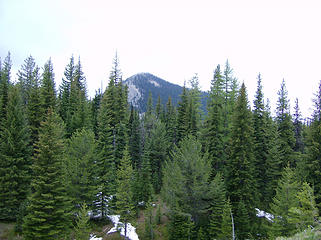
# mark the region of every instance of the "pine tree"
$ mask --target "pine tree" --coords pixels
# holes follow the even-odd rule
[[[294,151],[297,152],[303,153],[304,149],[303,136],[303,129],[302,116],[300,111],[298,98],[296,98],[295,103],[294,112],[295,110],[293,122],[294,128],[295,142]]]
[[[321,122],[321,83],[320,81],[318,91],[314,100],[314,105],[315,105],[314,109],[313,118],[307,133],[307,139],[306,143],[307,147],[307,157],[305,160],[305,164],[307,171],[306,176],[307,174],[307,181],[310,183],[314,190],[315,200],[319,211],[321,207],[321,181],[320,183],[321,175],[321,158],[320,160],[321,152],[321,134],[320,130]]]
[[[206,151],[208,152],[212,167],[212,177],[219,172],[224,173],[224,165],[226,160],[226,156],[224,148],[224,144],[223,140],[224,134],[223,108],[224,100],[224,84],[223,79],[220,68],[220,65],[218,65],[214,72],[214,77],[211,83],[211,89],[207,105],[208,113],[205,123],[205,128],[203,132],[203,145]]]
[[[260,199],[258,207],[262,209],[267,209],[269,202],[264,201],[267,199],[266,193],[269,182],[270,183],[267,179],[270,169],[267,166],[267,160],[269,153],[270,147],[274,147],[269,145],[269,131],[272,131],[268,127],[267,121],[269,121],[265,108],[264,102],[264,98],[262,88],[262,81],[260,73],[257,78],[257,89],[254,102],[253,117],[253,136],[254,144],[255,168],[255,178],[257,182],[257,189],[259,190],[258,194],[258,198]]]
[[[131,106],[131,111],[128,123],[128,127],[129,150],[132,161],[132,165],[134,169],[138,169],[141,165],[141,136],[140,121],[138,112]]]
[[[155,126],[156,127],[151,130],[151,136],[146,140],[145,147],[147,149],[148,153],[151,171],[151,178],[153,186],[155,193],[159,193],[162,186],[163,166],[164,163],[167,155],[168,145],[168,139],[167,139],[165,126],[161,121],[157,121],[155,122]]]
[[[18,87],[16,85],[10,89],[8,99],[6,118],[2,122],[1,126],[0,161],[0,219],[7,220],[15,220],[18,214],[19,207],[26,198],[29,186],[31,175],[31,159],[30,136],[29,130],[27,124],[27,120],[23,108],[23,104]]]
[[[289,166],[284,169],[282,176],[278,183],[277,189],[276,190],[276,194],[271,204],[271,212],[274,216],[273,222],[271,228],[271,236],[289,236],[295,231],[296,225],[289,222],[290,209],[294,207],[298,207],[299,203],[296,197],[296,195],[299,189],[299,184],[296,180],[295,173]]]
[[[225,203],[222,216],[222,220],[220,232],[218,235],[218,239],[227,240],[232,239],[232,233],[233,229],[232,224],[232,217],[231,219],[232,212],[232,208],[229,199],[225,202]]]
[[[238,235],[245,236],[244,234],[249,230],[245,225],[239,224],[250,219],[250,225],[255,221],[255,212],[254,207],[256,204],[256,196],[257,192],[255,180],[253,176],[254,174],[254,166],[253,141],[252,116],[249,108],[248,103],[245,85],[243,83],[236,103],[233,117],[231,137],[231,151],[228,162],[228,167],[226,183],[227,185],[227,191],[236,214],[235,219],[236,225],[239,225],[237,230]],[[244,205],[244,209],[249,213],[246,219],[243,219],[245,212],[237,207]],[[244,225],[245,229],[242,228]]]
[[[176,110],[172,104],[172,102],[171,97],[169,97],[166,105],[165,118],[165,124],[166,130],[168,137],[170,145],[171,145],[169,149],[172,149],[174,144],[176,143]]]
[[[224,182],[222,178],[221,174],[217,174],[211,183],[210,195],[211,199],[211,210],[210,208],[211,214],[209,220],[209,226],[208,231],[211,238],[211,239],[215,239],[221,235],[222,226],[224,209],[226,200],[226,192]]]
[[[289,110],[289,101],[287,98],[287,92],[284,79],[280,89],[278,93],[279,96],[277,104],[276,117],[276,121],[278,125],[278,131],[280,139],[281,149],[282,150],[281,155],[281,160],[282,164],[281,168],[283,169],[287,164],[289,162],[292,167],[296,166],[293,149],[295,144],[294,131],[290,113]]]
[[[10,52],[9,52],[3,63],[3,66],[1,67],[0,84],[0,120],[5,119],[7,112],[6,107],[7,109],[8,101],[8,94],[9,88],[11,84],[10,78],[11,72],[12,63],[11,60],[11,56]]]
[[[126,146],[120,165],[119,169],[117,171],[117,183],[116,202],[117,212],[120,216],[120,220],[124,222],[125,226],[125,239],[127,236],[127,225],[130,219],[131,218],[132,218],[134,214],[133,195],[132,189],[133,171],[131,163],[131,161],[128,150],[128,146]]]
[[[184,240],[191,239],[193,224],[190,215],[186,214],[182,214],[181,212],[176,211],[172,211],[170,217],[170,221],[168,230],[169,232],[169,240]]]
[[[200,108],[201,104],[200,100],[201,100],[200,92],[200,88],[197,74],[195,74],[191,80],[190,79],[189,83],[191,86],[191,88],[188,93],[188,107],[187,111],[188,117],[188,130],[187,134],[190,134],[196,137],[197,137],[199,131],[200,123],[200,122],[202,118],[202,114]]]
[[[294,207],[290,208],[289,213],[289,222],[295,224],[297,231],[303,231],[309,227],[311,226],[315,226],[315,224],[317,220],[318,214],[318,210],[316,207],[313,191],[313,190],[309,185],[308,183],[304,182],[299,192],[297,193],[296,198],[299,203],[297,207]]]
[[[97,160],[98,160],[97,153],[97,145],[94,136],[93,132],[88,130],[83,129],[75,132],[72,136],[67,142],[64,157],[63,167],[66,186],[66,190],[69,197],[73,206],[73,212],[77,213],[82,203],[84,203],[88,206],[91,207],[93,201],[98,191],[96,185],[97,169],[95,169]]]
[[[101,89],[99,89],[99,90],[95,92],[95,95],[91,102],[91,117],[93,130],[95,135],[96,139],[98,138],[98,114],[102,97]]]
[[[64,127],[60,118],[49,108],[46,121],[42,123],[39,132],[39,140],[37,143],[37,151],[34,157],[33,172],[34,177],[31,183],[31,193],[28,199],[29,203],[26,217],[24,218],[23,231],[25,239],[55,239],[63,237],[70,225],[69,206],[69,202],[65,190],[65,185],[63,181],[62,163],[64,144],[63,138],[64,132]]]
[[[44,66],[40,90],[41,111],[42,113],[42,120],[44,120],[47,114],[49,108],[50,109],[55,110],[56,108],[56,93],[54,77],[53,66],[50,58],[47,63]]]
[[[88,223],[89,220],[88,211],[86,204],[82,204],[78,213],[75,229],[75,236],[77,240],[88,240],[90,237],[90,229]]]
[[[116,170],[114,158],[114,139],[112,130],[110,126],[110,121],[108,111],[108,99],[107,94],[104,94],[101,103],[98,115],[98,145],[99,157],[97,161],[98,176],[99,176],[98,180],[99,192],[95,203],[96,211],[100,212],[102,219],[106,216],[109,209],[105,208],[108,203],[108,197],[109,197],[115,194],[115,188],[114,184],[116,179],[116,175],[115,172]]]
[[[177,117],[177,143],[181,141],[185,136],[187,136],[189,124],[188,119],[188,94],[185,85],[184,85],[182,93],[180,97],[181,97],[181,101],[178,102],[177,113],[178,114]]]

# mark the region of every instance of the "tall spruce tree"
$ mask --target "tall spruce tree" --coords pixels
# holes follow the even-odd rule
[[[134,169],[138,169],[141,165],[141,153],[142,155],[141,148],[141,136],[140,121],[138,112],[131,105],[131,111],[128,123],[128,140],[129,150],[132,161],[132,165]]]
[[[242,240],[249,232],[246,222],[249,221],[250,225],[255,222],[255,212],[254,207],[257,203],[256,194],[257,194],[256,183],[254,177],[254,164],[253,141],[252,115],[249,107],[245,85],[243,82],[235,107],[233,117],[231,137],[231,152],[228,161],[228,168],[226,181],[228,194],[230,198],[235,214],[236,230],[238,235]],[[247,212],[245,215],[244,208]]]
[[[226,156],[224,148],[224,144],[223,140],[224,134],[223,108],[224,100],[224,83],[222,75],[220,68],[220,64],[215,68],[213,80],[211,82],[211,88],[207,105],[208,113],[207,117],[205,121],[205,127],[203,131],[203,146],[208,153],[211,162],[212,172],[212,176],[219,172],[224,173],[224,165],[226,160]]]
[[[188,118],[188,91],[185,86],[185,83],[184,85],[181,96],[180,95],[181,100],[178,102],[177,111],[177,143],[181,141],[188,133],[188,125],[189,127]]]
[[[26,198],[28,191],[31,178],[31,158],[30,135],[27,123],[27,119],[23,108],[23,104],[20,93],[19,88],[15,86],[10,89],[9,93],[6,118],[2,121],[0,135],[1,138],[0,149],[0,219],[7,220],[15,220],[18,214],[19,208],[22,203]]]
[[[299,190],[299,184],[296,179],[295,172],[289,166],[284,169],[281,179],[278,181],[278,185],[276,190],[276,194],[271,204],[271,213],[275,216],[272,223],[270,235],[275,237],[276,236],[288,236],[294,233],[296,228],[295,224],[294,224],[289,221],[290,215],[290,208],[298,207],[299,203],[296,197],[296,195]]]
[[[307,157],[305,163],[307,171],[306,176],[307,174],[307,180],[313,187],[317,205],[320,212],[321,206],[321,182],[319,181],[321,178],[321,157],[320,159],[321,153],[321,134],[320,130],[321,124],[321,82],[320,80],[318,91],[314,100],[314,110],[312,118],[312,121],[308,130],[307,139]]]
[[[72,212],[77,213],[80,207],[83,203],[91,209],[96,193],[97,195],[98,190],[96,186],[97,180],[96,182],[97,174],[96,163],[98,159],[97,154],[97,145],[94,137],[94,133],[89,130],[84,129],[80,130],[77,130],[67,142],[64,157],[63,167],[64,171],[64,180],[66,184],[66,189],[67,193],[71,200],[73,207]]]
[[[296,162],[294,157],[294,153],[293,149],[295,144],[294,131],[291,115],[290,115],[288,95],[285,84],[285,82],[283,79],[280,90],[278,92],[278,99],[276,113],[276,120],[278,128],[278,131],[280,139],[281,149],[282,151],[280,156],[282,165],[281,168],[282,170],[289,162],[292,167],[296,166]]]
[[[62,120],[49,108],[46,121],[42,123],[39,132],[39,140],[37,143],[37,151],[34,157],[33,169],[33,179],[31,183],[31,193],[28,199],[27,214],[24,219],[23,232],[25,239],[58,239],[66,235],[66,231],[70,226],[70,217],[69,213],[70,209],[69,204],[70,203],[66,195],[65,186],[63,179],[62,164],[63,160],[64,142],[63,138],[64,134],[64,128]]]
[[[119,168],[117,171],[117,182],[116,203],[117,211],[120,216],[120,218],[125,224],[124,230],[125,239],[127,236],[127,225],[129,221],[133,217],[134,213],[133,194],[132,188],[133,172],[130,156],[128,150],[128,146],[126,146],[124,152]]]
[[[7,112],[6,107],[7,109],[8,101],[8,95],[9,87],[11,84],[11,69],[12,65],[11,56],[10,52],[9,52],[3,63],[3,66],[1,66],[0,79],[0,120],[3,119],[5,119]]]
[[[44,65],[40,90],[40,97],[42,118],[43,121],[46,117],[49,108],[50,109],[55,110],[57,101],[56,100],[56,93],[54,75],[55,77],[53,70],[53,65],[50,57],[50,59]]]

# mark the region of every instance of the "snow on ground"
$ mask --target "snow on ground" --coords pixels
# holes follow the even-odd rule
[[[268,221],[273,222],[274,216],[271,214],[257,208],[254,209],[257,211],[256,216],[259,217],[265,217]]]
[[[90,237],[90,239],[88,240],[102,240],[102,238],[98,237],[94,236],[96,235],[91,234]]]
[[[108,215],[109,219],[113,222],[114,226],[107,234],[109,234],[115,232],[120,231],[120,234],[124,236],[125,234],[125,230],[124,225],[123,223],[119,221],[120,217],[119,215]],[[138,236],[136,232],[136,228],[129,223],[127,223],[127,237],[131,240],[139,240]]]

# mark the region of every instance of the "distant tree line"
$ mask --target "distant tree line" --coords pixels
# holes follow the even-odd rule
[[[67,239],[72,236],[82,239],[89,239],[87,212],[101,220],[114,213],[120,214],[122,220],[125,224],[136,217],[140,207],[148,207],[155,195],[161,196],[168,209],[168,239],[233,239],[233,232],[238,239],[273,239],[278,236],[289,236],[317,224],[321,201],[321,84],[315,96],[313,115],[308,123],[303,121],[297,98],[293,114],[290,113],[289,101],[285,81],[281,84],[274,118],[271,112],[268,100],[264,98],[261,74],[257,78],[257,87],[252,110],[250,108],[245,85],[238,82],[228,61],[222,70],[219,64],[214,71],[207,103],[207,115],[201,109],[201,92],[196,74],[183,89],[177,107],[172,104],[171,97],[162,105],[160,96],[155,106],[150,94],[145,114],[141,114],[127,102],[128,90],[122,82],[122,76],[117,55],[114,60],[107,88],[98,90],[92,99],[88,99],[86,79],[80,60],[76,61],[72,55],[67,66],[60,86],[56,89],[54,69],[50,58],[40,70],[32,56],[27,58],[18,73],[18,82],[11,81],[11,59],[10,52],[0,65],[0,221],[15,221],[17,232],[23,235],[25,239]],[[146,234],[141,239],[153,239],[153,222],[146,220]],[[258,217],[256,208],[272,214],[274,218],[270,220]]]

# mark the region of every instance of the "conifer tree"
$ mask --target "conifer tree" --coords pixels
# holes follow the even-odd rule
[[[126,146],[119,168],[117,171],[117,182],[116,203],[117,211],[120,216],[120,220],[124,221],[125,227],[125,239],[127,236],[127,225],[131,217],[132,218],[134,214],[133,196],[132,185],[133,175],[133,171],[129,154],[128,150],[128,146]]]
[[[94,136],[93,132],[89,130],[82,129],[75,132],[69,140],[67,141],[66,148],[64,155],[63,170],[64,168],[64,175],[66,186],[66,190],[69,197],[73,206],[73,212],[77,213],[82,203],[87,204],[85,205],[91,207],[93,201],[98,191],[96,185],[96,181],[97,173],[98,169],[95,169],[97,160],[98,160],[97,153],[97,145]]]
[[[205,127],[203,131],[203,146],[208,153],[211,162],[212,172],[212,178],[218,172],[224,173],[223,169],[226,159],[223,140],[224,134],[223,107],[224,101],[224,84],[223,79],[220,68],[220,65],[218,65],[214,72],[214,76],[211,82],[211,88],[207,105],[208,113],[205,123]]]
[[[149,138],[147,140],[145,144],[146,146],[145,147],[148,152],[149,159],[151,171],[151,179],[155,193],[159,193],[162,185],[163,169],[163,165],[165,161],[167,155],[168,147],[168,141],[166,133],[165,124],[158,120],[155,123],[155,127],[151,130],[151,134]]]
[[[294,131],[295,138],[295,142],[294,151],[297,152],[303,153],[304,149],[303,136],[303,129],[302,116],[300,111],[298,98],[296,98],[295,103],[293,119]]]
[[[131,111],[128,123],[128,130],[129,150],[132,161],[132,165],[134,169],[140,168],[141,164],[141,136],[140,121],[138,112],[131,106]]]
[[[294,157],[294,153],[293,149],[295,144],[294,131],[290,113],[289,108],[289,101],[287,97],[287,92],[284,79],[280,89],[278,93],[279,96],[277,104],[276,117],[276,121],[278,125],[278,131],[280,139],[281,149],[282,151],[280,156],[282,165],[281,168],[282,169],[287,165],[288,161],[292,167],[297,166]]]
[[[31,175],[31,158],[30,135],[24,110],[23,109],[23,104],[18,86],[15,86],[10,89],[8,99],[6,118],[2,121],[0,135],[1,139],[0,148],[0,219],[7,220],[15,220],[18,214],[19,207],[26,198],[29,186]]]
[[[3,66],[1,67],[0,84],[0,120],[3,119],[5,119],[7,112],[6,107],[7,109],[8,99],[8,93],[11,83],[10,78],[11,80],[11,66],[12,68],[11,56],[10,52],[9,52],[3,63]]]
[[[62,120],[49,108],[46,121],[42,123],[39,132],[39,140],[37,143],[37,151],[34,157],[34,161],[32,169],[34,178],[31,183],[31,193],[28,199],[29,204],[27,208],[27,214],[24,219],[23,230],[25,239],[31,239],[35,240],[40,239],[58,239],[63,237],[70,225],[69,206],[69,201],[66,195],[64,181],[63,183],[62,163],[64,144],[63,138],[64,134],[64,128]]]
[[[188,121],[188,130],[187,134],[190,134],[196,137],[197,137],[200,125],[201,117],[202,119],[202,114],[200,109],[201,101],[200,103],[201,98],[200,93],[200,88],[197,74],[195,74],[189,82],[191,86],[191,88],[188,93],[188,107],[187,111]]]
[[[176,141],[176,110],[172,104],[172,102],[171,97],[169,97],[166,105],[165,118],[165,124],[166,130],[168,137],[170,145],[170,149],[172,149],[174,143],[175,145]]]
[[[181,97],[181,101],[178,102],[177,113],[177,143],[181,141],[186,135],[187,137],[189,123],[188,122],[188,94],[185,85],[184,85],[182,93],[180,97]]]
[[[267,209],[268,205],[265,200],[267,199],[266,193],[266,189],[270,183],[267,179],[268,172],[270,170],[267,166],[267,160],[270,148],[269,141],[269,131],[272,131],[268,127],[268,114],[265,109],[261,75],[259,74],[257,78],[257,89],[254,102],[253,117],[253,136],[254,144],[255,168],[255,177],[257,182],[258,194],[258,198],[260,199],[258,207],[262,209]]]
[[[231,137],[231,151],[228,162],[228,168],[226,181],[228,194],[231,200],[232,205],[235,212],[235,219],[238,235],[244,237],[244,235],[248,230],[247,225],[242,225],[243,222],[250,221],[250,225],[255,221],[255,212],[254,207],[256,204],[256,196],[257,192],[255,180],[253,176],[254,172],[254,168],[253,139],[252,118],[248,103],[245,85],[243,83],[236,103],[233,117]],[[244,209],[240,209],[239,206],[244,206]],[[247,210],[247,215],[243,210]],[[241,228],[244,226],[245,229]]]
[[[44,120],[49,109],[55,110],[56,108],[56,94],[55,83],[54,78],[53,65],[50,58],[44,66],[40,90],[41,111],[42,113],[42,120]]]
[[[288,165],[284,170],[281,178],[278,183],[277,189],[276,190],[276,194],[271,204],[271,212],[274,216],[273,222],[271,228],[271,236],[288,236],[294,233],[296,227],[295,224],[289,222],[290,209],[294,207],[298,207],[299,203],[296,197],[296,195],[299,190],[299,184],[296,180],[295,173]]]
[[[96,210],[101,213],[101,217],[104,218],[107,214],[108,209],[105,207],[108,203],[108,197],[115,194],[115,188],[114,184],[116,179],[116,175],[115,172],[116,170],[114,158],[114,139],[112,130],[110,126],[110,121],[108,111],[108,97],[105,92],[102,99],[98,115],[98,144],[99,158],[97,161],[98,177],[99,175],[98,181],[99,193],[95,202]]]
[[[211,239],[215,239],[218,238],[221,234],[223,220],[223,216],[226,199],[226,192],[224,182],[222,178],[221,174],[218,173],[214,178],[211,183],[210,195],[211,199],[211,214],[209,220],[209,226],[208,231],[211,238]]]
[[[100,89],[94,93],[96,94],[92,100],[91,105],[91,119],[92,123],[93,131],[97,140],[98,136],[98,114],[100,106],[100,104],[102,97],[101,89]]]
[[[88,240],[90,237],[90,230],[88,222],[89,222],[88,210],[86,204],[82,204],[78,213],[75,229],[75,236],[77,240]]]
[[[232,231],[233,231],[231,215],[232,213],[232,208],[229,199],[225,202],[225,203],[223,211],[221,227],[220,231],[218,234],[218,239],[227,240],[231,239],[232,237]]]
[[[311,124],[308,130],[307,139],[306,146],[307,144],[307,157],[305,160],[305,164],[307,171],[306,176],[307,174],[307,181],[310,183],[314,190],[315,199],[317,206],[320,211],[321,207],[321,181],[320,183],[321,175],[321,163],[320,159],[321,153],[321,134],[320,130],[321,124],[321,81],[319,84],[318,91],[314,100],[314,105],[315,105]]]

